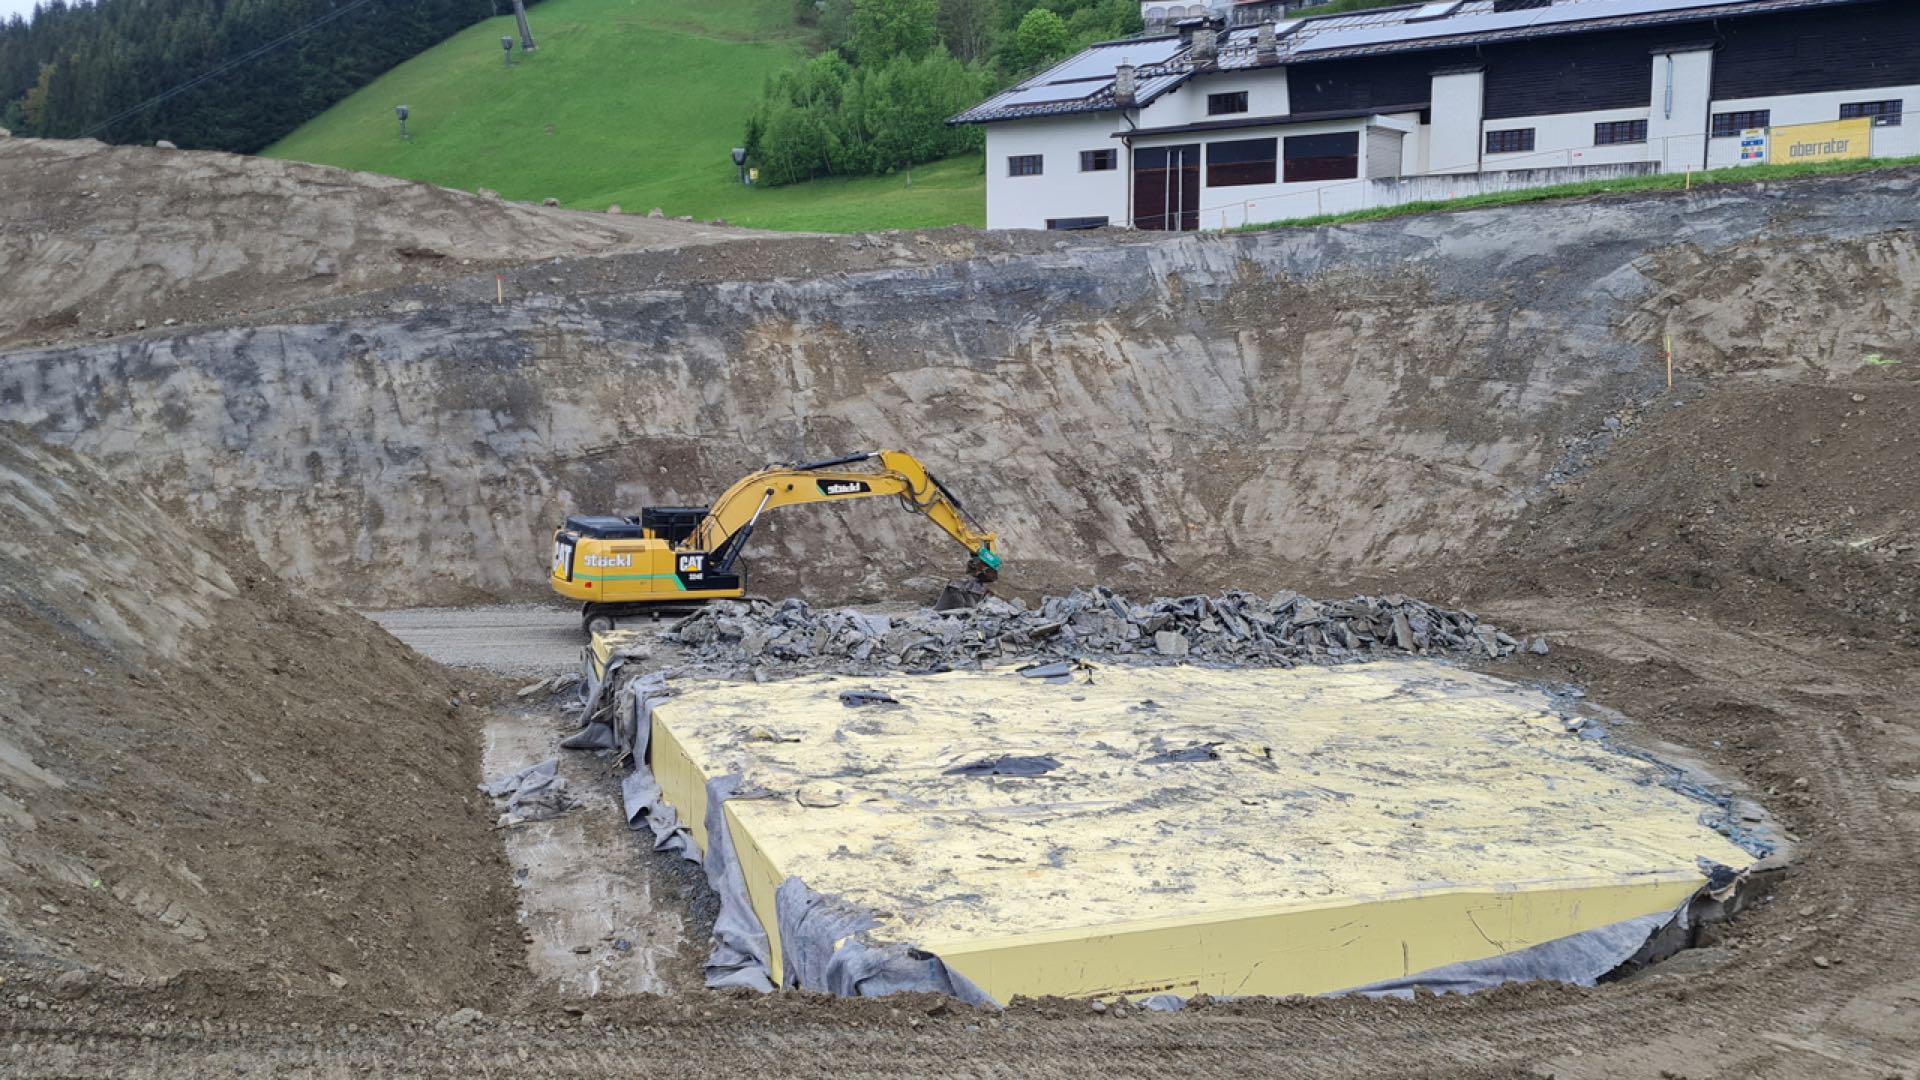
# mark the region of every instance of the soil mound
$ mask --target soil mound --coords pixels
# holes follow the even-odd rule
[[[1666,587],[1680,590],[1694,604],[1755,625],[1786,626],[1910,646],[1920,642],[1920,481],[1912,472],[1920,410],[1920,369],[1909,363],[1860,363],[1815,377],[1726,379],[1694,400],[1675,400],[1648,410],[1590,472],[1554,489],[1505,559],[1527,587],[1596,590],[1599,595],[1639,596]]]
[[[215,982],[277,993],[350,993],[362,1001],[442,1001],[483,995],[513,964],[510,886],[489,828],[491,813],[474,792],[479,770],[475,722],[444,673],[356,615],[297,598],[250,556],[173,522],[145,495],[121,485],[90,463],[10,425],[0,427],[0,921],[5,966],[47,977],[63,969],[136,985],[195,971]]]
[[[226,154],[109,146],[94,141],[8,140],[0,143],[0,241],[0,343],[53,340],[222,318],[372,289],[436,280],[561,256],[695,245],[755,233],[691,223],[533,207],[407,181],[319,166]]]

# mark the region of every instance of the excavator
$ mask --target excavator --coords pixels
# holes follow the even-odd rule
[[[632,516],[568,516],[554,535],[549,583],[557,594],[581,603],[582,627],[590,634],[612,630],[619,618],[686,608],[710,600],[743,598],[746,589],[739,556],[764,513],[783,506],[898,496],[908,510],[925,515],[969,552],[968,577],[946,587],[935,607],[969,607],[983,597],[1002,565],[995,533],[980,531],[957,498],[910,453],[881,449],[812,463],[772,465],[736,481],[709,507],[649,507]]]

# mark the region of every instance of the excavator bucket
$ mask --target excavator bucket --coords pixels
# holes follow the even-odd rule
[[[933,606],[935,611],[944,611],[976,607],[988,594],[986,585],[980,581],[972,578],[964,578],[951,581],[940,593]]]

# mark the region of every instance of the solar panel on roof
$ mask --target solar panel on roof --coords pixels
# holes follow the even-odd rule
[[[997,105],[1005,107],[1037,105],[1082,99],[1106,87],[1109,83],[1098,79],[1074,83],[1042,85],[1013,91],[1010,95],[1000,100]]]
[[[1450,15],[1460,8],[1465,0],[1440,0],[1440,2],[1427,3],[1407,17],[1408,22],[1440,18]]]
[[[1138,66],[1161,63],[1175,55],[1183,47],[1177,37],[1150,40],[1132,41],[1090,49],[1047,72],[1043,77],[1050,83],[1083,78],[1111,77],[1116,67],[1123,61]]]

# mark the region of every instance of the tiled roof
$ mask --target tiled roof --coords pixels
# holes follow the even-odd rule
[[[1191,74],[1192,63],[1166,64],[1167,60],[1186,51],[1178,35],[1159,35],[1097,44],[950,119],[953,124],[992,122],[998,120],[1092,112],[1119,108],[1112,95],[1114,71],[1121,63],[1133,64],[1136,69],[1135,101],[1142,106],[1184,81]]]
[[[1259,27],[1237,27],[1219,34],[1215,63],[1203,69],[1195,64],[1190,45],[1174,34],[1099,43],[948,120],[951,124],[982,123],[1120,109],[1112,94],[1114,70],[1122,62],[1136,65],[1135,104],[1143,107],[1196,75],[1504,41],[1518,41],[1599,30],[1678,23],[1858,3],[1864,0],[1557,0],[1551,6],[1496,12],[1493,0],[1464,0],[1458,4],[1427,3],[1344,14],[1285,20],[1275,23],[1275,52],[1263,57],[1257,50]]]

